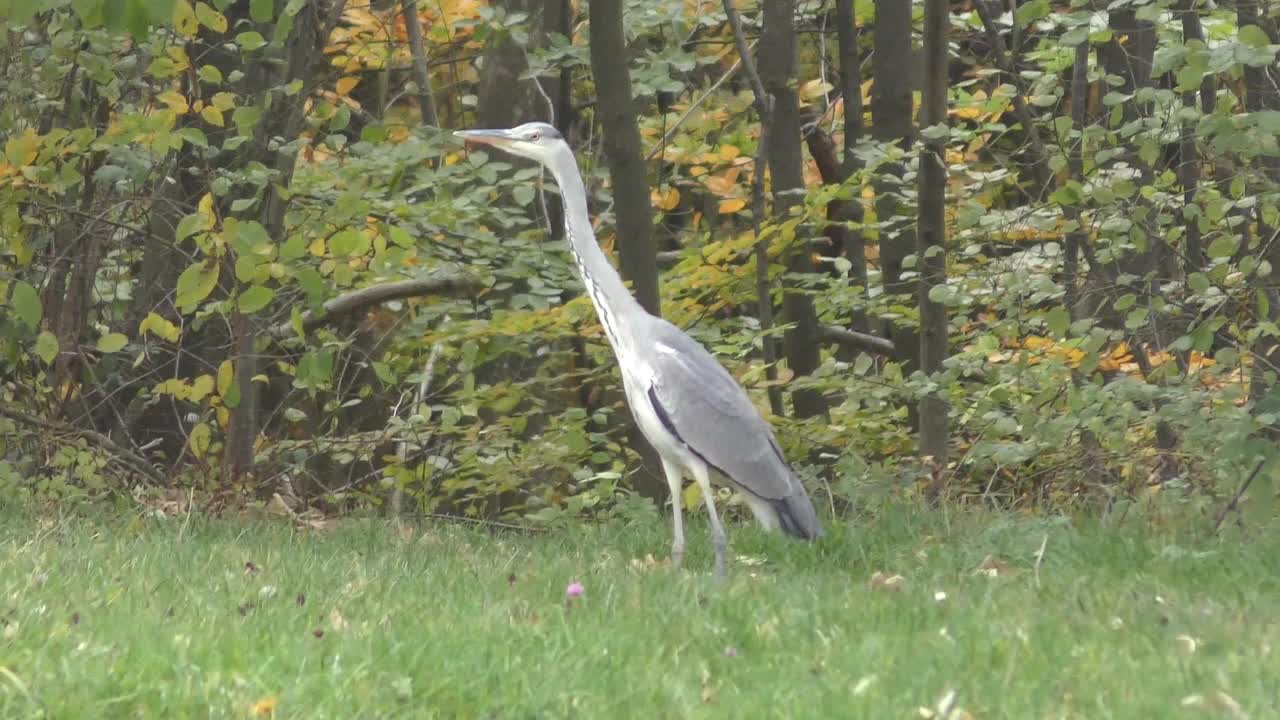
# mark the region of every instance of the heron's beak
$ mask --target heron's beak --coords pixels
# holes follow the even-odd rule
[[[455,131],[453,135],[463,138],[467,144],[479,144],[490,145],[502,149],[510,147],[517,139],[509,129],[480,129],[478,130],[471,130]]]

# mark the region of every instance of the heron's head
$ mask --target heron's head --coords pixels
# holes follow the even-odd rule
[[[455,131],[455,135],[462,138],[468,143],[486,144],[509,153],[531,159],[550,166],[551,160],[557,151],[564,147],[564,141],[561,134],[555,127],[543,122],[530,122],[511,129],[488,129]]]

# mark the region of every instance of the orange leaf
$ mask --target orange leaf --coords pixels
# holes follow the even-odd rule
[[[335,91],[340,96],[345,96],[360,83],[360,78],[351,76],[346,76],[337,80],[335,84]]]
[[[746,200],[739,198],[731,198],[720,201],[718,208],[719,214],[732,214],[738,212],[746,206]]]
[[[680,197],[679,191],[673,187],[668,187],[665,191],[651,190],[651,204],[656,208],[663,211],[669,211],[673,209],[678,205]]]

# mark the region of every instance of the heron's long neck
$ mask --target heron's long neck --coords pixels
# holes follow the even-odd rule
[[[550,167],[559,187],[564,207],[565,232],[578,270],[610,342],[616,352],[630,350],[629,337],[622,329],[628,325],[630,317],[646,312],[627,289],[619,275],[598,245],[590,221],[584,184],[575,161],[570,153],[566,152]]]

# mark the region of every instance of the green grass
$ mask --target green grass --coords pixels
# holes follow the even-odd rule
[[[585,528],[539,536],[497,534],[439,524],[424,525],[408,540],[374,521],[351,521],[330,532],[296,532],[282,523],[207,520],[37,519],[9,510],[0,525],[0,718],[248,717],[255,702],[274,697],[279,718],[484,717],[520,718],[823,717],[908,718],[955,690],[955,704],[977,717],[1042,718],[1232,717],[1232,701],[1252,718],[1280,717],[1280,533],[1256,529],[1248,540],[1211,541],[1135,521],[1120,529],[991,514],[953,516],[902,510],[855,527],[834,528],[816,547],[793,543],[746,526],[730,527],[733,552],[765,563],[735,562],[726,586],[712,581],[704,524],[693,523],[687,572],[633,567],[632,559],[667,555],[668,526]],[[898,591],[870,588],[867,580],[876,569],[906,578]],[[993,577],[973,573],[988,554],[1007,562],[1011,572]],[[586,595],[567,606],[564,588],[577,579]]]

